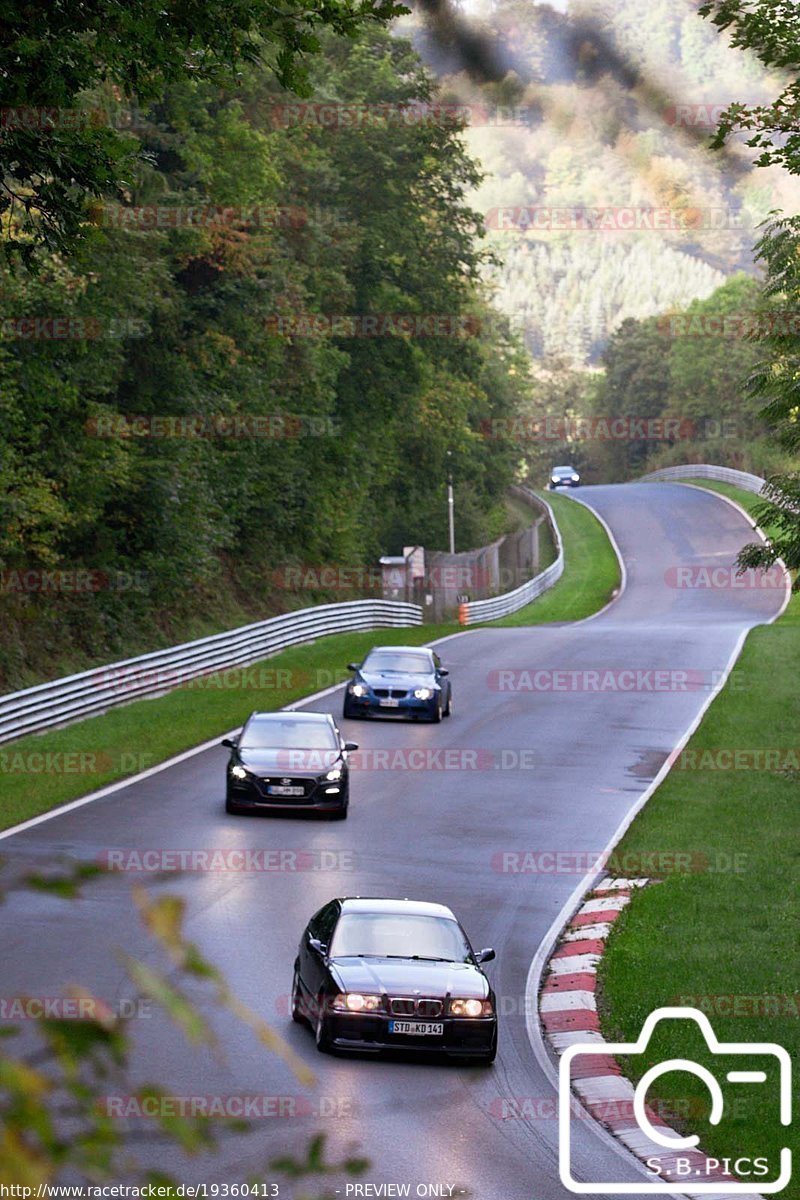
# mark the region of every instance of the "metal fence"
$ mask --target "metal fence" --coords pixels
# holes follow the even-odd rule
[[[757,475],[732,469],[706,464],[689,464],[661,469],[640,477],[635,482],[659,481],[657,480],[705,479],[725,483],[756,494],[760,493],[766,481]]]
[[[378,600],[364,600],[303,609],[198,640],[90,670],[0,697],[0,742],[66,724],[140,698],[160,695],[186,682],[222,669],[248,666],[287,647],[330,634],[388,627],[404,627],[422,624],[422,609],[416,604]]]
[[[517,611],[536,598],[556,583],[563,573],[564,567],[563,546],[553,511],[550,505],[527,488],[514,489],[519,493],[525,493],[527,499],[545,509],[546,518],[556,549],[556,559],[550,566],[515,589],[496,597],[463,604],[459,606],[459,623],[465,626],[502,617]]]

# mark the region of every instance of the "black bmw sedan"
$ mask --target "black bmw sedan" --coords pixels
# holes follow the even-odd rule
[[[230,813],[294,810],[312,811],[342,819],[347,816],[349,797],[348,752],[359,748],[355,742],[344,742],[332,717],[326,713],[280,711],[252,713],[237,738],[223,740],[222,745],[230,749],[231,753],[227,769],[226,810]]]
[[[347,668],[355,672],[354,677],[346,687],[343,708],[343,718],[355,718],[375,715],[400,716],[437,722],[452,713],[452,689],[450,680],[436,653],[428,647],[385,646],[372,648],[362,664],[351,663]]]
[[[395,899],[344,898],[332,900],[311,918],[303,935],[295,963],[292,996],[292,1019],[311,1025],[319,1051],[342,1049],[377,1052],[383,1050],[423,1051],[491,1063],[497,1052],[496,997],[480,964],[495,958],[492,948],[475,953],[452,911],[441,904]]]

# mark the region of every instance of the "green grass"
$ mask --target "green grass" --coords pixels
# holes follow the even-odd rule
[[[61,729],[31,736],[0,746],[0,829],[7,828],[95,790],[146,769],[241,724],[253,709],[273,710],[347,678],[346,663],[359,660],[375,642],[420,644],[459,631],[455,623],[337,635],[290,649],[250,667],[226,672],[189,684],[159,698],[139,700]],[[506,624],[524,624],[577,619],[603,606],[618,578],[616,558],[599,523],[580,506],[556,495],[552,500],[567,551],[565,578],[549,593]]]
[[[330,636],[285,651],[250,667],[223,672],[191,683],[157,699],[139,700],[58,730],[30,736],[0,746],[0,828],[6,828],[108,784],[145,769],[241,724],[253,709],[272,710],[348,678],[347,662],[360,660],[375,642],[390,644],[420,644],[459,630],[453,624],[388,629]]]
[[[704,479],[688,479],[677,482],[688,483],[722,495],[734,500],[749,513],[752,515],[755,508],[764,502],[763,498],[754,493],[747,492],[728,484]]]
[[[555,586],[517,612],[487,624],[509,627],[578,620],[593,614],[605,605],[620,582],[619,563],[602,525],[586,507],[563,496],[548,493],[547,498],[553,509],[562,538],[565,556],[565,568],[562,577]]]
[[[663,881],[638,893],[614,929],[601,969],[601,1018],[606,1037],[632,1040],[640,1031],[644,1018],[659,1006],[678,1003],[704,1009],[721,1041],[778,1042],[796,1059],[800,1052],[800,989],[798,985],[798,940],[800,936],[800,848],[797,817],[800,792],[800,595],[795,595],[780,621],[750,632],[733,678],[712,705],[690,743],[616,849],[627,875],[658,875]],[[732,1101],[731,1114],[716,1128],[708,1124],[705,1088],[683,1087],[689,1076],[665,1075],[650,1091],[666,1102],[687,1096],[703,1108],[703,1118],[671,1123],[700,1134],[702,1148],[713,1155],[767,1154],[772,1165],[791,1135],[777,1124],[774,1072],[768,1088],[750,1084],[728,1085],[717,1070],[717,1076]],[[713,1059],[678,1024],[665,1031],[648,1054],[627,1064],[633,1078],[664,1057],[694,1057],[713,1070]],[[722,491],[751,512],[758,497],[716,483],[711,490]],[[670,870],[668,856],[680,853],[691,869]],[[729,768],[728,750],[744,754],[738,769]],[[778,754],[770,760],[749,753],[770,750]],[[649,868],[640,856],[664,856]],[[780,1194],[787,1197],[800,1195],[796,1184]],[[800,1101],[795,1072],[795,1105]]]

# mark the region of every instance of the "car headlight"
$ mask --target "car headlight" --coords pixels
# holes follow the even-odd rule
[[[355,683],[350,686],[350,693],[357,697],[362,697],[368,695],[368,688],[363,684],[359,683]]]
[[[237,764],[231,768],[231,773],[234,778],[241,780],[245,779],[247,776],[247,772],[241,765]]]
[[[427,700],[433,697],[434,693],[433,689],[425,687],[414,689],[413,695],[416,699],[423,700]]]
[[[373,1012],[379,1010],[382,1006],[382,996],[357,993],[347,993],[345,994],[337,994],[332,1003],[332,1008],[339,1011],[362,1012]]]
[[[329,781],[337,781],[341,779],[342,775],[342,765],[337,765],[327,772],[323,777],[324,780]]]
[[[452,998],[449,1003],[449,1012],[451,1016],[477,1018],[483,1016],[493,1016],[493,1007],[490,1000],[482,1000],[474,998]]]

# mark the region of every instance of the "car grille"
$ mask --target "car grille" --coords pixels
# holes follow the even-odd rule
[[[394,698],[399,699],[404,698],[407,694],[407,689],[397,689],[375,688],[374,691],[375,696],[379,698]]]
[[[439,1017],[443,1009],[443,1002],[439,999],[404,997],[398,997],[389,999],[390,1012],[395,1016],[408,1017],[414,1016],[432,1018]]]

